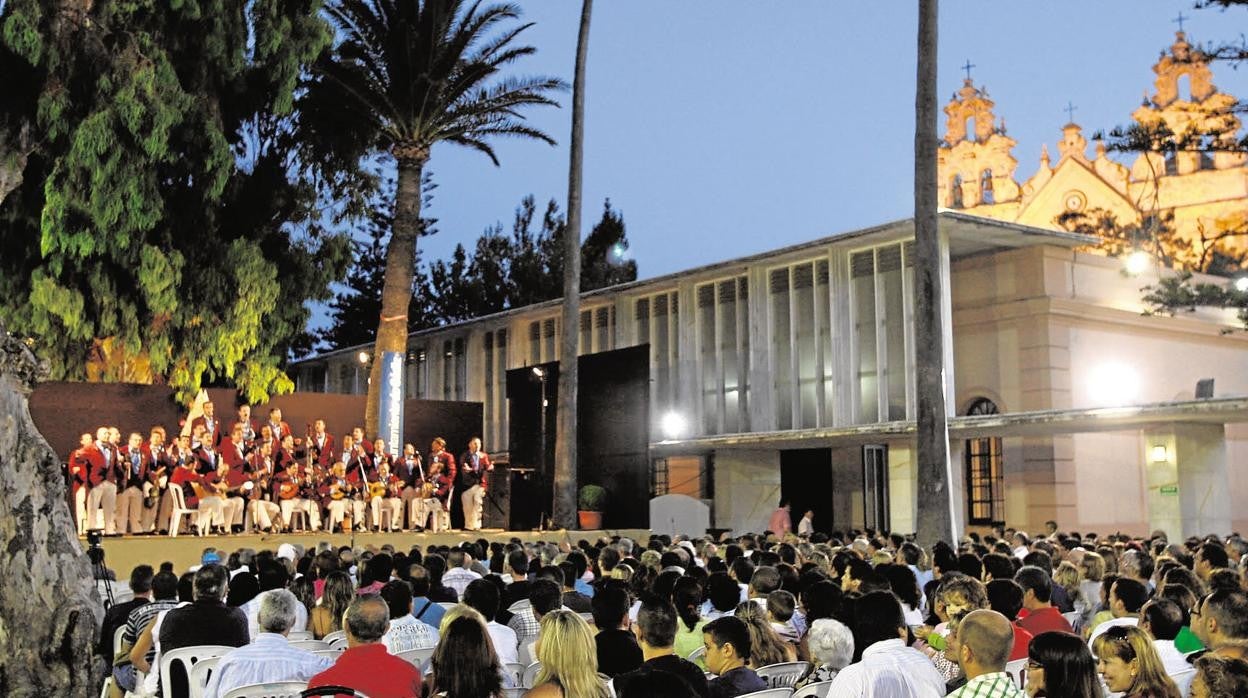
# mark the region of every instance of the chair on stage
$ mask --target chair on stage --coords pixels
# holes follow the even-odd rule
[[[181,486],[175,485],[171,485],[169,491],[173,499],[173,503],[169,534],[172,537],[177,537],[182,523],[182,518],[185,514],[189,520],[192,515],[198,515],[200,511],[188,507],[185,500],[185,495]],[[206,535],[206,531],[201,526],[198,534],[202,536]]]

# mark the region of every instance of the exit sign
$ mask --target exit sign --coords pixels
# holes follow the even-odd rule
[[[1161,496],[1178,496],[1179,491],[1179,487],[1176,485],[1168,485],[1159,487]]]

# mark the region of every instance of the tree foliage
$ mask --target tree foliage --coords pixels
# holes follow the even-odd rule
[[[509,234],[499,222],[484,231],[471,249],[458,244],[448,259],[417,265],[415,286],[409,317],[409,331],[435,327],[559,298],[562,293],[563,256],[560,248],[566,225],[556,202],[551,199],[539,214],[534,197],[526,196],[516,208]],[[384,265],[387,208],[382,206],[374,218],[368,243],[359,242],[346,287],[334,296],[331,318],[332,326],[325,337],[329,349],[371,343],[375,338],[376,318],[380,310],[381,281],[379,271]],[[606,201],[600,218],[582,245],[582,287],[586,292],[637,279],[637,262],[627,258],[628,243],[623,215]]]
[[[328,299],[330,283],[344,271],[349,242],[332,228],[360,212],[373,179],[333,144],[313,137],[302,114],[297,85],[306,68],[331,42],[319,0],[219,4],[197,0],[104,0],[57,3],[74,11],[57,11],[39,0],[10,0],[0,11],[0,75],[6,76],[6,99],[0,101],[0,157],[18,129],[34,127],[40,138],[21,165],[20,183],[0,204],[0,319],[51,361],[54,378],[166,381],[185,399],[206,382],[235,384],[253,401],[293,387],[281,368],[291,350],[306,346],[307,300]],[[8,75],[20,77],[11,93]]]

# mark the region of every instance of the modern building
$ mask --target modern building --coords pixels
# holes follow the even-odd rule
[[[942,300],[954,490],[962,524],[979,527],[998,522],[1034,531],[1053,518],[1065,529],[1142,532],[1160,528],[1174,536],[1226,531],[1248,525],[1248,512],[1231,507],[1248,493],[1248,337],[1231,311],[1201,309],[1175,317],[1146,315],[1140,288],[1171,272],[1156,269],[1128,278],[1119,260],[1082,250],[1096,241],[1083,236],[944,210],[940,215],[941,268],[948,292]],[[871,526],[899,531],[914,530],[916,502],[915,440],[913,223],[901,221],[582,295],[581,354],[648,345],[651,493],[681,492],[710,501],[714,526],[760,531],[781,496],[816,512],[816,525],[826,529]],[[505,372],[559,359],[561,301],[552,301],[410,335],[407,359],[407,397],[480,401],[484,406],[485,449],[505,453],[510,446]],[[293,369],[299,390],[358,393],[366,388],[369,347],[354,347],[300,361]]]

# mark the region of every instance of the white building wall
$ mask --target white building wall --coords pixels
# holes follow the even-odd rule
[[[760,532],[766,529],[769,517],[780,498],[780,452],[775,449],[743,450],[734,449],[716,452],[714,468],[714,505],[713,518],[715,527],[730,528],[735,531],[751,531]]]

